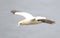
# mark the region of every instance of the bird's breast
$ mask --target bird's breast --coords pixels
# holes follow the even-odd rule
[[[28,20],[23,20],[19,22],[23,25],[26,25],[30,23],[30,21]]]
[[[35,24],[39,24],[41,22],[39,22],[35,20],[36,21],[27,20],[23,20],[21,21],[20,21],[22,25],[26,25]]]

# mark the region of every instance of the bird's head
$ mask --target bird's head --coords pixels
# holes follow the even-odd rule
[[[23,21],[19,21],[18,23],[18,27],[19,26],[24,24]]]

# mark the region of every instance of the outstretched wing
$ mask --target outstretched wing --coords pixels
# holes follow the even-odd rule
[[[39,19],[36,21],[42,21],[40,22],[51,24],[52,24],[56,22],[51,20],[45,19]]]
[[[26,18],[26,19],[30,19],[34,18],[32,15],[26,12],[21,12],[16,10],[12,10],[11,13],[18,15],[20,15]]]

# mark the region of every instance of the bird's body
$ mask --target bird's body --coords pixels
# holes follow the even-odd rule
[[[26,18],[18,22],[18,26],[21,25],[26,25],[35,24],[44,23],[53,24],[55,22],[51,20],[50,20],[45,17],[43,17],[39,16],[35,17],[30,14],[26,12],[21,12],[16,10],[12,10],[11,13],[18,15],[24,16]]]

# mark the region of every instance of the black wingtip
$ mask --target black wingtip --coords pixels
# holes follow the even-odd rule
[[[51,24],[55,24],[55,21],[49,21],[46,23]]]
[[[39,19],[36,21],[42,21],[43,23],[54,24],[56,22],[51,20],[45,19]]]
[[[46,20],[46,23],[51,24],[55,24],[55,21],[50,20]]]
[[[15,13],[20,11],[15,10],[11,10],[11,13],[15,14]]]

